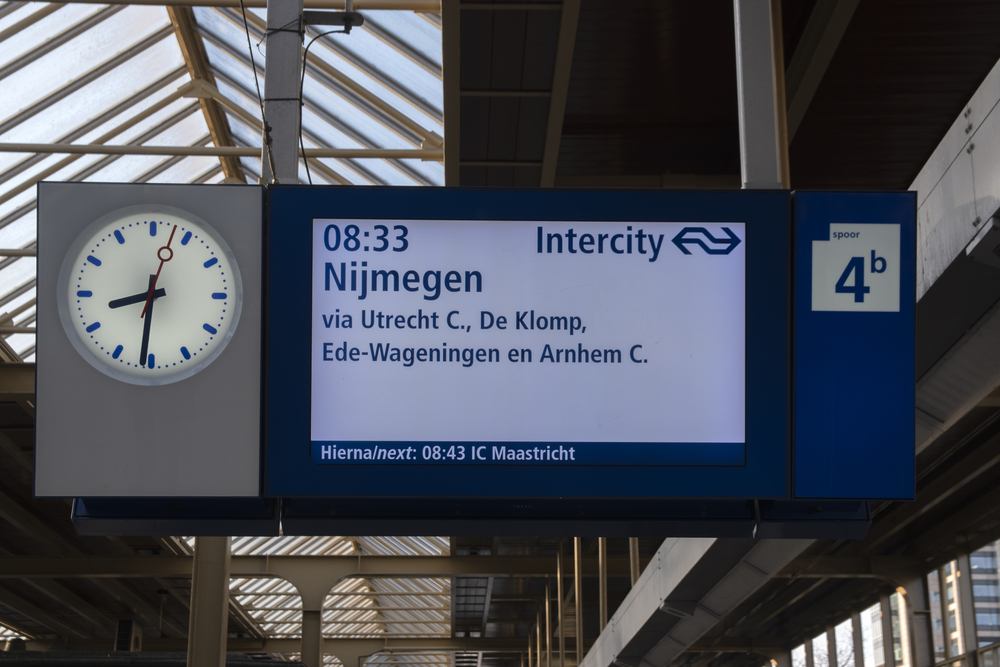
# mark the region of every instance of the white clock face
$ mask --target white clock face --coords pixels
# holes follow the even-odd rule
[[[96,221],[76,240],[66,257],[61,274],[58,294],[61,319],[74,346],[92,366],[110,376],[132,384],[153,385],[172,383],[194,375],[214,360],[221,352],[235,331],[242,302],[242,287],[235,259],[225,242],[205,222],[188,213],[167,207],[145,207],[120,210]]]

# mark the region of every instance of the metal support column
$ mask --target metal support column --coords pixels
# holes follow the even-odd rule
[[[920,570],[907,573],[902,572],[893,577],[898,584],[897,593],[900,599],[901,631],[901,640],[904,650],[908,655],[907,663],[914,667],[931,667],[934,663],[934,646],[927,578]]]
[[[894,667],[895,661],[893,646],[894,643],[892,631],[890,599],[888,595],[882,594],[879,599],[880,601],[880,613],[884,661],[884,667]]]
[[[557,608],[559,640],[559,653],[560,667],[566,667],[565,652],[565,629],[564,596],[563,575],[564,577],[562,541],[559,541],[557,548]]]
[[[576,651],[577,665],[582,665],[584,656],[583,615],[582,592],[582,538],[574,537],[574,589],[576,640]]]
[[[768,653],[772,665],[775,667],[792,667],[791,652],[786,650],[776,651],[778,650]]]
[[[190,617],[187,652],[187,667],[225,667],[228,626],[229,592],[229,579],[231,555],[231,537],[196,537],[191,589]]]
[[[635,587],[640,575],[639,542],[638,538],[629,538],[630,571],[631,575],[631,586]]]
[[[322,610],[303,610],[301,662],[307,667],[322,667],[324,651],[322,631]]]
[[[607,624],[608,618],[607,579],[607,539],[601,536],[598,540],[599,562],[599,627],[602,633]]]
[[[828,650],[828,667],[840,667],[838,663],[837,648],[836,630],[834,625],[827,625],[826,630],[826,638]]]
[[[734,0],[734,11],[736,46],[741,168],[743,189],[782,188],[778,141],[777,102],[774,69],[772,26],[770,3],[759,0]]]
[[[542,667],[542,634],[541,615],[541,611],[539,608],[536,612],[536,652],[538,667]]]
[[[863,634],[861,616],[859,611],[851,611],[852,644],[854,661],[854,667],[865,667],[864,662],[864,653]]]
[[[532,645],[530,628],[529,627],[528,636],[528,644],[527,655],[528,667],[535,667],[532,658]]]
[[[264,90],[264,113],[266,125],[270,127],[270,132],[266,131],[262,148],[262,181],[268,183],[275,179],[280,183],[298,184],[299,127],[300,120],[299,85],[302,63],[302,23],[303,0],[270,0],[267,5],[267,53]]]
[[[545,624],[546,646],[546,663],[545,667],[552,667],[552,643],[551,620],[551,584],[547,575],[545,587]]]
[[[814,649],[812,639],[808,639],[804,642],[805,656],[805,667],[815,667]]]
[[[978,656],[976,652],[978,648],[978,643],[973,596],[972,575],[969,554],[961,554],[956,560],[957,565],[955,578],[959,605],[959,620],[964,650],[967,656],[966,667],[978,667]]]

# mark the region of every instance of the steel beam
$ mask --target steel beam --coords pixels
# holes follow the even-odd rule
[[[25,616],[66,638],[85,638],[89,635],[78,628],[70,626],[55,618],[31,602],[8,590],[0,587],[0,603],[15,610]]]
[[[246,577],[300,575],[308,577],[323,575],[336,578],[359,576],[372,578],[453,576],[540,577],[554,574],[552,559],[548,557],[417,556],[232,556],[232,576]],[[188,578],[192,575],[192,556],[109,557],[101,556],[77,556],[64,558],[13,557],[0,558],[0,578],[23,577],[137,577],[156,576]],[[611,556],[607,559],[609,576],[628,577],[628,558]],[[448,597],[448,593],[428,592],[380,593],[369,594],[350,592],[336,594],[341,596],[390,595],[422,596],[427,595]],[[598,558],[582,557],[582,572],[584,577],[595,577],[598,573]]]
[[[445,136],[444,153],[445,186],[460,186],[460,60],[461,56],[460,39],[460,19],[461,15],[459,0],[442,0],[442,51],[443,105],[444,131]]]
[[[775,575],[776,578],[814,578],[828,579],[873,578],[882,579],[900,585],[914,573],[923,571],[924,563],[921,559],[899,556],[826,556],[821,558],[809,557],[793,559],[788,565]]]
[[[788,143],[792,141],[846,31],[860,0],[817,0],[785,74],[787,107]]]
[[[214,79],[202,40],[196,29],[196,21],[193,10],[189,7],[167,7],[166,10],[173,26],[182,55],[192,79],[214,84]],[[213,98],[200,97],[201,108],[213,142],[217,146],[233,146],[230,129],[226,115]],[[235,179],[242,183],[246,180],[237,157],[222,157],[220,161],[227,178]]]
[[[109,618],[90,603],[63,586],[53,581],[34,579],[23,580],[28,585],[50,598],[62,607],[78,615],[85,623],[86,627],[93,627],[102,629],[109,635],[113,637],[116,631],[117,625],[113,619]]]
[[[781,188],[774,67],[772,23],[769,3],[758,0],[734,0],[734,11],[736,46],[741,169],[743,189]]]
[[[76,154],[122,155],[183,156],[234,157],[259,157],[259,149],[234,146],[148,146],[89,144],[52,144],[0,143],[0,153]],[[442,151],[438,149],[346,149],[317,148],[305,150],[305,156],[315,158],[419,159],[426,161],[439,161],[443,158]]]
[[[687,652],[700,653],[710,653],[714,652],[729,653],[759,653],[766,655],[775,650],[783,650],[789,645],[793,643],[793,639],[789,637],[719,637],[699,640],[687,648]]]
[[[341,651],[367,655],[380,652],[397,653],[439,651],[443,652],[472,651],[507,653],[523,651],[524,639],[516,637],[506,638],[459,638],[445,637],[423,638],[340,638],[324,641],[324,654],[341,656]],[[239,639],[227,638],[226,652],[249,653],[298,653],[301,648],[301,640],[296,638]],[[143,642],[143,652],[180,652],[186,649],[187,639],[163,639],[145,638]],[[90,650],[107,650],[107,640],[71,640],[67,644],[67,650],[77,651]]]
[[[583,667],[638,667],[648,663],[656,667],[665,667],[768,581],[781,568],[812,542],[807,540],[718,540],[706,538],[670,539],[665,541],[582,662]]]
[[[541,187],[550,187],[554,186],[558,160],[574,51],[581,4],[581,0],[563,0],[559,34],[557,45],[547,127],[541,169]],[[491,10],[497,6],[491,5]]]

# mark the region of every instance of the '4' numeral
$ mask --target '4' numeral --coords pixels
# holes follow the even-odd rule
[[[836,293],[854,293],[854,302],[864,302],[864,295],[870,292],[870,288],[864,284],[864,257],[852,257],[846,267],[836,284]],[[846,285],[852,273],[854,274],[853,285]]]
[[[870,287],[866,286],[864,281],[865,269],[864,257],[852,257],[836,283],[835,292],[853,294],[855,302],[864,302],[864,295],[870,293]],[[871,273],[885,273],[887,263],[884,258],[876,256],[876,252],[872,249],[871,256]],[[852,286],[847,283],[853,273],[854,277]]]

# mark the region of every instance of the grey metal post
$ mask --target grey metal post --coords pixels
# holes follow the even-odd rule
[[[946,596],[947,586],[946,576],[943,567],[937,569],[939,584],[939,605],[942,622],[942,632],[946,659],[954,657],[951,644],[951,632],[949,624],[948,605]]]
[[[811,639],[807,639],[804,643],[805,653],[805,667],[815,667],[814,650],[813,643]]]
[[[879,598],[880,602],[880,617],[882,633],[884,661],[885,667],[894,667],[895,663],[894,648],[894,641],[892,632],[891,613],[891,608],[889,595],[882,594]]]
[[[771,12],[770,3],[759,0],[734,0],[734,10],[737,66],[738,106],[742,182],[745,189],[782,188],[779,158],[777,101],[775,83]]]
[[[962,554],[957,557],[956,579],[958,599],[960,629],[963,640],[963,644],[966,655],[966,667],[978,667],[978,642],[973,597],[972,574],[969,554]]]
[[[264,90],[264,113],[266,122],[270,127],[270,157],[266,135],[262,147],[262,181],[268,183],[275,179],[280,183],[298,183],[299,127],[299,83],[301,74],[303,46],[301,28],[303,0],[270,0],[267,5],[267,53]]]
[[[631,586],[635,586],[640,575],[639,546],[638,538],[629,538],[630,569],[631,579]]]
[[[565,616],[563,607],[564,603],[563,568],[563,555],[562,542],[560,541],[557,547],[557,609],[558,621],[559,643],[559,651],[560,667],[566,667],[565,652]]]
[[[301,655],[301,663],[307,667],[322,667],[324,652],[322,630],[322,610],[303,610],[302,632],[301,639],[302,644]]]
[[[826,639],[828,647],[828,667],[840,667],[837,654],[837,649],[836,628],[832,625],[827,625],[826,630]]]
[[[552,667],[552,643],[551,620],[551,584],[547,575],[545,589],[545,623],[546,645],[546,667]]]
[[[860,612],[855,610],[851,612],[851,618],[852,640],[855,667],[865,667],[864,662],[864,649],[862,623]]]
[[[530,627],[529,626],[528,635],[528,647],[527,651],[528,667],[535,667],[532,656],[532,643]]]
[[[229,592],[229,579],[231,556],[231,537],[196,537],[192,581],[187,654],[187,667],[225,667],[228,626]]]
[[[905,645],[908,650],[912,667],[930,667],[935,663],[933,636],[927,581],[926,576],[920,570],[907,573],[901,573],[894,579],[901,585],[896,589],[901,601],[900,610],[901,615],[905,604],[905,614],[907,635]]]
[[[607,579],[607,540],[603,537],[598,538],[599,574],[599,623],[600,631],[603,631],[607,624],[608,618]]]
[[[583,648],[584,644],[583,629],[582,579],[582,538],[574,537],[574,586],[575,608],[576,642],[576,649],[577,665],[582,665],[584,655]]]
[[[768,655],[775,667],[791,667],[792,663],[791,658],[791,652],[787,650],[773,650],[768,653]]]
[[[542,662],[541,658],[542,654],[542,635],[541,614],[541,610],[537,608],[536,613],[536,652],[538,667],[542,667]]]

